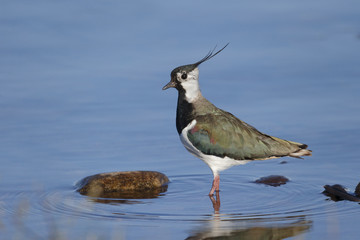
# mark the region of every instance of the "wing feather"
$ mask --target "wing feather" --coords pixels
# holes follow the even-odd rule
[[[198,149],[205,154],[218,156],[219,157],[224,157],[226,156],[238,160],[254,160],[265,159],[290,155],[292,153],[297,152],[305,146],[304,144],[288,141],[273,137],[262,133],[250,125],[238,119],[230,113],[221,110],[220,112],[213,114],[200,115],[195,118],[197,122],[195,126],[187,132],[187,136],[191,143]]]

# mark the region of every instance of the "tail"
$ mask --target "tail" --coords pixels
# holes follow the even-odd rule
[[[300,143],[286,140],[275,137],[270,137],[274,140],[275,140],[280,143],[284,146],[286,146],[284,150],[287,152],[282,156],[289,156],[297,158],[301,158],[303,156],[310,156],[312,155],[312,151],[306,148],[309,147],[305,144]]]
[[[312,151],[306,148],[309,147],[305,144],[289,141],[291,143],[297,145],[298,148],[299,149],[294,152],[290,153],[289,156],[299,158],[301,158],[301,156],[310,156],[312,155]]]

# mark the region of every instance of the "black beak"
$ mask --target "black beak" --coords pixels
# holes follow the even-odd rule
[[[171,81],[163,87],[162,90],[165,90],[169,88],[175,88],[175,82]]]

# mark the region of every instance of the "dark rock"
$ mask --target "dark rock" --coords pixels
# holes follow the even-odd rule
[[[357,197],[347,192],[344,187],[338,184],[336,184],[331,186],[329,185],[324,185],[325,191],[322,193],[328,196],[334,201],[347,200],[351,201],[360,202],[360,198]]]
[[[271,175],[269,176],[263,177],[259,179],[256,180],[255,183],[262,184],[263,184],[276,187],[287,183],[289,180],[289,179],[283,176],[279,175]]]
[[[360,182],[356,187],[355,191],[355,195],[358,197],[360,197]]]
[[[166,175],[159,172],[151,171],[128,171],[126,172],[117,172],[103,173],[85,177],[76,184],[77,190],[80,194],[93,197],[110,198],[124,198],[129,199],[152,198],[157,197],[161,193],[166,191],[169,180]]]

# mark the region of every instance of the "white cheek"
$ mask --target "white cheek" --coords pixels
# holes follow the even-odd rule
[[[181,79],[181,75],[179,72],[178,77],[180,84],[181,84],[185,91],[185,96],[186,100],[190,103],[196,100],[201,94],[198,81],[198,70],[196,69],[189,73],[188,72],[188,76],[187,80],[185,80]]]
[[[190,103],[194,101],[199,97],[200,93],[200,91],[198,81],[194,80],[190,79],[192,80],[185,81],[187,82],[182,82],[181,84],[185,90],[185,96],[186,100]]]

